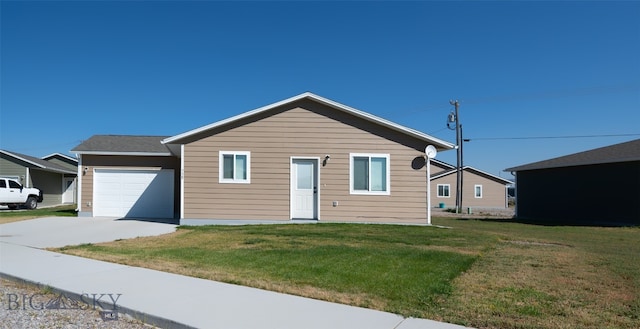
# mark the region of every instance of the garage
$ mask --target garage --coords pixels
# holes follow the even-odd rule
[[[94,199],[93,216],[136,218],[173,218],[174,212],[174,169],[150,170],[124,169],[95,169],[94,176]]]

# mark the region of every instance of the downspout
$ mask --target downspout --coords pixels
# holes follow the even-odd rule
[[[180,220],[184,220],[184,171],[185,173],[184,164],[184,144],[181,144],[180,147],[180,201]]]
[[[518,218],[518,203],[519,205],[518,198],[518,194],[517,190],[518,182],[517,184],[518,179],[517,172],[511,172],[511,174],[515,177],[514,194],[515,203],[514,210],[515,217]]]
[[[76,189],[77,199],[77,204],[76,211],[78,214],[81,210],[82,194],[82,158],[81,154],[76,154],[77,160],[78,158],[77,175]]]

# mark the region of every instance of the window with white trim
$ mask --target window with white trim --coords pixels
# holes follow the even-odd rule
[[[442,198],[449,198],[450,196],[450,184],[438,184],[437,187],[437,197]]]
[[[350,190],[351,194],[369,194],[390,195],[390,154],[360,154],[352,153],[350,156]]]
[[[474,192],[475,198],[482,198],[482,185],[474,185]]]
[[[250,152],[242,151],[219,151],[219,183],[250,183]]]

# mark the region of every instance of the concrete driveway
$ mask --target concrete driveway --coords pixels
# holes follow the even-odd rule
[[[162,235],[176,231],[177,225],[150,221],[109,218],[57,217],[47,217],[43,218],[14,222],[0,225],[0,241],[18,245],[40,248],[51,248],[90,243],[96,243],[114,241],[120,239],[128,239],[138,237]]]

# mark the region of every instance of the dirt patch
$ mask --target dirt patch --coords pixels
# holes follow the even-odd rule
[[[569,247],[569,245],[554,243],[539,242],[529,241],[514,240],[510,240],[505,242],[519,245],[523,245],[542,246],[558,246]]]

